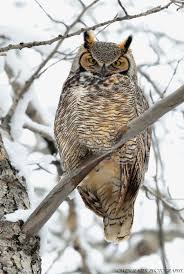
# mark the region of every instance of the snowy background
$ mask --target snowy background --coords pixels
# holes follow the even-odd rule
[[[170,268],[184,268],[183,256],[184,252],[184,240],[182,212],[174,209],[184,207],[184,179],[183,175],[184,159],[184,106],[182,105],[158,121],[154,127],[153,144],[149,166],[145,181],[145,188],[141,188],[135,207],[135,218],[132,233],[130,240],[114,245],[106,243],[103,236],[102,221],[87,209],[82,202],[77,192],[71,195],[74,199],[65,201],[58,209],[41,232],[42,238],[42,274],[81,273],[115,273],[116,269],[134,268],[162,269],[161,253],[157,239],[158,226],[157,221],[157,203],[154,195],[157,181],[160,190],[161,206],[163,214],[163,222],[166,257]],[[31,210],[33,210],[58,181],[60,169],[59,160],[53,139],[53,121],[63,83],[68,75],[73,57],[82,42],[82,34],[64,40],[62,44],[54,55],[41,70],[24,96],[20,98],[10,121],[10,137],[3,133],[3,138],[11,160],[26,180],[31,201]],[[139,71],[139,83],[149,98],[151,104],[170,93],[183,84],[184,70],[184,9],[177,10],[177,5],[171,5],[169,9],[155,14],[131,20],[113,23],[104,29],[99,27],[95,32],[99,40],[105,41],[120,42],[129,34],[133,35],[132,49]],[[39,0],[39,2],[32,0],[7,0],[1,2],[0,15],[0,47],[13,43],[36,41],[49,39],[65,32],[65,25],[51,20],[44,10],[55,19],[69,25],[77,18],[83,7],[80,0]],[[0,118],[5,117],[15,99],[19,94],[27,81],[54,48],[56,44],[9,51],[4,56],[0,56]],[[124,15],[123,11],[116,0],[101,0],[88,10],[77,24],[72,28],[72,32],[82,27],[89,26],[111,19],[117,15]],[[165,5],[168,1],[145,0],[131,1],[121,1],[129,14],[137,14],[159,5]],[[19,217],[25,217],[25,212],[19,211]],[[92,2],[88,0],[82,1],[87,5]]]

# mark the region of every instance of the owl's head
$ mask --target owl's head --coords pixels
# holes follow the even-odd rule
[[[136,80],[137,78],[137,71],[134,59],[130,49],[130,45],[132,41],[132,36],[128,36],[128,38],[118,44],[113,43],[109,42],[103,42],[97,41],[96,37],[92,31],[88,31],[84,33],[84,43],[79,52],[77,56],[77,60],[75,60],[75,67],[81,71],[86,71],[98,75],[102,77],[107,77],[113,74],[122,74],[131,77]]]

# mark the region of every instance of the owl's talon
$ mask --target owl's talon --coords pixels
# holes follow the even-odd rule
[[[115,143],[119,141],[120,141],[121,137],[122,139],[123,134],[125,134],[128,130],[130,127],[126,125],[120,128],[115,136],[114,141],[115,139]]]

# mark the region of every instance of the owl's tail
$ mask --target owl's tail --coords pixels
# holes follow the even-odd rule
[[[134,216],[134,203],[129,204],[131,203],[126,202],[124,205],[124,208],[122,209],[121,210],[117,216],[112,216],[105,217],[103,218],[104,228],[105,237],[107,241],[117,243],[123,240],[128,238],[130,234]]]

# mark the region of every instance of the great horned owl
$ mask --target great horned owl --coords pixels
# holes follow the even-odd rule
[[[63,165],[64,171],[69,172],[81,166],[89,155],[96,155],[104,152],[113,146],[116,141],[117,135],[119,131],[122,127],[126,126],[128,122],[140,115],[148,108],[148,104],[142,91],[139,87],[137,81],[137,71],[134,59],[131,50],[129,49],[132,39],[131,35],[118,45],[114,43],[97,41],[93,33],[90,31],[84,33],[84,42],[74,60],[70,74],[64,85],[57,111],[55,121],[55,135]],[[109,158],[104,160],[93,169],[80,184],[78,188],[80,194],[87,207],[103,218],[105,236],[107,241],[117,242],[128,237],[133,223],[134,205],[138,190],[142,181],[143,181],[148,162],[151,136],[149,128],[134,138],[125,143],[122,148],[113,153]]]

